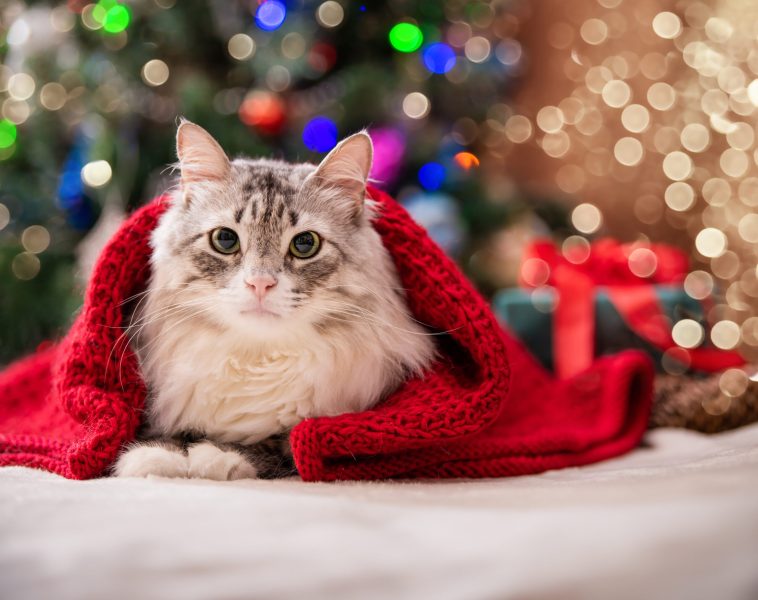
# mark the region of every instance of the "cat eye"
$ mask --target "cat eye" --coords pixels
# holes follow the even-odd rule
[[[217,251],[223,254],[232,254],[240,250],[240,244],[238,235],[231,229],[225,227],[221,227],[212,231],[210,235],[211,246]]]
[[[304,259],[312,257],[317,253],[320,247],[320,239],[317,233],[313,231],[304,231],[294,236],[290,243],[289,250],[292,255],[298,258]]]

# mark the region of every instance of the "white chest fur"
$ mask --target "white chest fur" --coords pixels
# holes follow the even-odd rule
[[[234,346],[230,341],[206,332],[194,331],[182,339],[177,336],[163,337],[160,355],[172,357],[148,366],[153,391],[149,410],[152,427],[164,435],[173,435],[184,431],[197,430],[218,441],[251,444],[291,428],[305,418],[364,410],[380,399],[388,384],[386,353],[379,344],[329,343],[313,335],[288,348],[266,349]]]

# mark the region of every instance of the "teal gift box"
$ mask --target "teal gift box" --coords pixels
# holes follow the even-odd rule
[[[493,309],[500,322],[519,338],[545,367],[554,371],[553,340],[553,311],[557,301],[557,292],[551,287],[543,287],[532,290],[517,288],[505,289],[498,292],[493,299]],[[651,354],[659,368],[662,352],[640,337],[631,330],[611,301],[609,296],[602,286],[594,290],[594,356],[616,353],[626,349],[639,349]],[[700,302],[687,295],[681,286],[654,285],[654,292],[663,313],[674,323],[685,318],[704,321],[704,311]]]

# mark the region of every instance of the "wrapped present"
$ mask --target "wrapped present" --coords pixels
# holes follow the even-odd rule
[[[688,259],[681,250],[662,244],[622,244],[611,239],[604,239],[594,243],[579,256],[563,256],[551,241],[539,240],[526,248],[521,268],[521,288],[500,291],[494,299],[494,309],[501,322],[527,345],[545,366],[553,370],[561,377],[569,377],[583,370],[598,356],[630,348],[645,350],[659,360],[667,352],[688,367],[709,373],[744,364],[744,360],[738,353],[707,346],[692,349],[678,348],[671,335],[672,324],[683,318],[704,320],[705,306],[685,293],[682,283],[689,269]]]

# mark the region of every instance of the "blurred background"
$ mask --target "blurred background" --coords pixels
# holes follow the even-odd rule
[[[231,155],[273,156],[295,161],[317,161],[343,136],[367,126],[377,149],[372,177],[411,211],[504,315],[512,304],[496,299],[524,280],[533,291],[522,295],[543,314],[554,305],[533,300],[549,276],[541,263],[524,264],[521,253],[533,239],[548,236],[576,265],[587,258],[592,239],[611,236],[624,243],[630,270],[641,278],[652,276],[658,265],[649,245],[666,242],[683,250],[692,261],[679,285],[684,301],[697,301],[702,313],[670,313],[674,341],[684,348],[703,346],[738,350],[750,360],[758,359],[758,151],[755,138],[758,103],[758,4],[751,0],[672,1],[666,0],[541,0],[348,2],[344,0],[124,0],[36,2],[0,0],[0,364],[62,334],[80,306],[82,286],[97,251],[127,213],[169,186],[177,116],[184,116],[208,129]],[[720,387],[731,398],[748,386],[748,377],[740,371]]]

